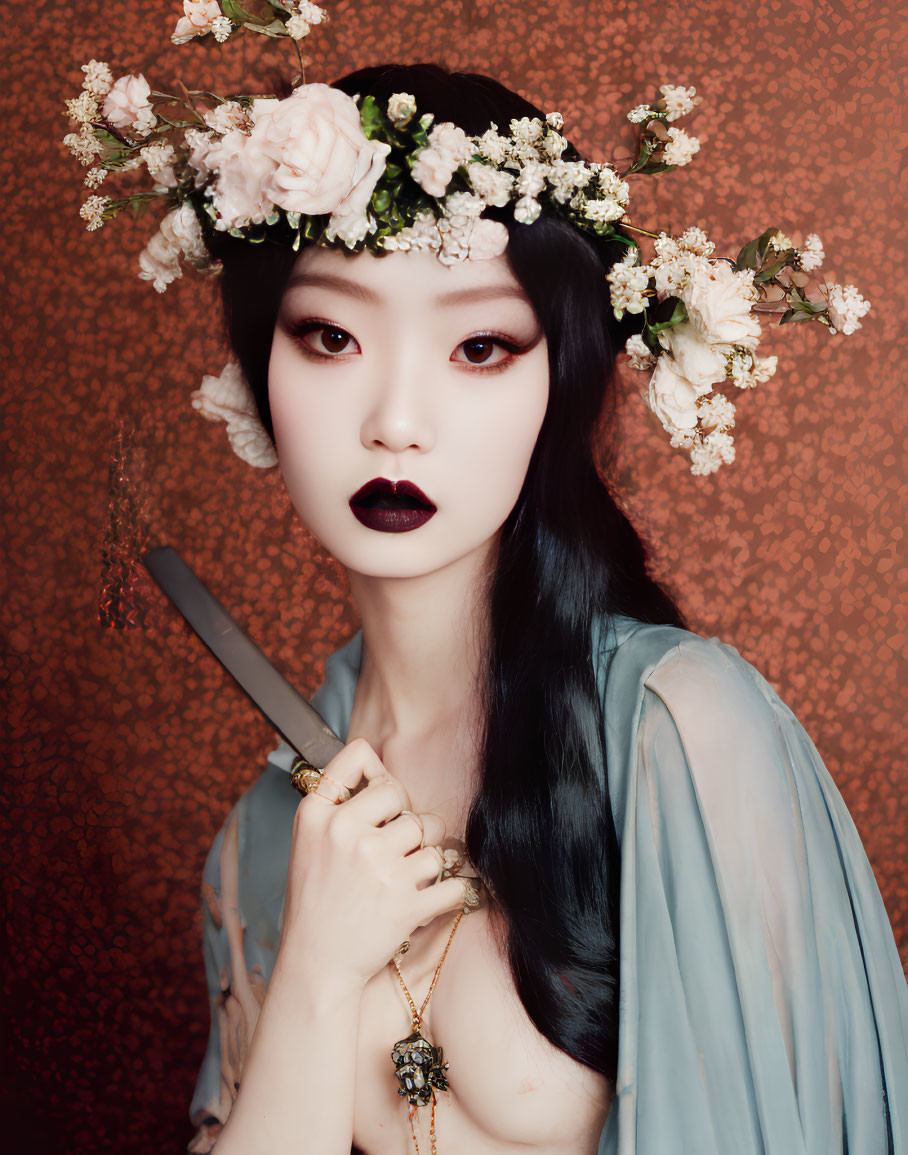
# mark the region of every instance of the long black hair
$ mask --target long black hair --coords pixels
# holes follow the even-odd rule
[[[598,472],[596,455],[612,409],[615,354],[622,335],[613,317],[604,273],[623,251],[618,243],[584,236],[563,221],[545,213],[528,227],[505,219],[510,235],[506,258],[529,298],[547,339],[551,398],[519,499],[503,527],[489,593],[491,627],[484,692],[486,726],[481,784],[469,814],[466,835],[469,854],[490,890],[519,996],[531,1020],[549,1041],[580,1062],[614,1080],[617,1066],[620,853],[609,799],[603,732],[603,711],[594,670],[594,627],[608,615],[622,614],[647,622],[685,625],[672,599],[648,574],[645,546]],[[231,342],[254,392],[265,427],[272,432],[266,380],[272,336],[284,287],[296,255],[283,246],[250,243],[221,235],[212,240],[225,269],[222,283]],[[505,133],[512,118],[542,116],[535,106],[486,76],[447,72],[433,64],[364,69],[335,83],[348,94],[371,94],[381,101],[402,90],[415,96],[418,107],[477,136],[494,123]]]

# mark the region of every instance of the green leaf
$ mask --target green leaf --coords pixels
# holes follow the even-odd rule
[[[650,330],[655,333],[660,332],[687,321],[688,315],[684,304],[680,299],[673,297],[668,297],[649,310],[647,323]]]
[[[390,191],[385,188],[378,188],[374,193],[372,199],[372,206],[375,212],[380,213],[385,213],[391,205],[392,200]]]
[[[247,11],[235,0],[221,0],[222,13],[226,16],[235,24],[241,25],[250,21],[256,21],[262,19],[256,17]]]

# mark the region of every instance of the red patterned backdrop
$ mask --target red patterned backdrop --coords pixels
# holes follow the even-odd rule
[[[159,297],[134,274],[151,222],[121,222],[89,235],[78,220],[79,176],[61,144],[63,99],[76,93],[91,56],[170,86],[181,75],[197,87],[263,91],[289,46],[240,37],[228,46],[168,44],[177,0],[37,2],[7,9],[4,174],[7,306],[0,317],[6,380],[2,419],[6,455],[3,633],[9,725],[3,780],[7,1072],[3,1132],[31,1152],[179,1152],[190,1135],[185,1113],[208,1027],[196,908],[199,876],[207,846],[231,804],[258,774],[274,737],[222,671],[129,564],[145,543],[173,543],[304,692],[316,687],[324,657],[355,629],[341,574],[293,519],[276,476],[253,473],[228,452],[222,430],[193,417],[187,394],[226,360],[213,283],[187,277]],[[309,79],[325,80],[370,62],[431,60],[490,72],[565,118],[573,139],[600,160],[628,148],[633,134],[621,115],[666,82],[695,84],[704,101],[688,123],[703,145],[692,166],[635,187],[635,218],[676,230],[700,223],[725,252],[774,223],[797,238],[815,230],[825,243],[829,278],[854,282],[874,303],[859,335],[834,340],[818,325],[769,335],[762,351],[782,354],[778,376],[739,403],[738,462],[711,478],[693,478],[642,405],[633,373],[625,380],[617,484],[653,547],[655,564],[700,632],[732,642],[772,681],[812,734],[855,817],[903,948],[908,946],[908,871],[904,707],[898,700],[905,653],[903,421],[896,286],[897,243],[896,7],[869,0],[673,0],[602,3],[327,0],[333,23],[311,37]],[[105,587],[132,628],[101,628],[97,607]]]

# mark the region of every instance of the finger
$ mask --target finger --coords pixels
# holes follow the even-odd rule
[[[399,816],[387,823],[382,829],[388,845],[395,853],[405,855],[426,845],[440,843],[446,835],[446,825],[441,817],[431,812],[417,813],[404,809]]]
[[[366,824],[377,827],[398,817],[403,809],[410,809],[410,800],[405,788],[392,776],[385,773],[383,777],[372,779],[366,787],[338,808],[335,821],[345,826],[348,824],[360,826]],[[417,834],[416,824],[407,820]]]
[[[419,896],[419,925],[424,926],[440,915],[455,910],[462,910],[467,900],[467,884],[459,877],[453,877],[421,890]]]
[[[357,738],[342,748],[340,752],[325,765],[324,772],[337,783],[351,790],[358,786],[364,777],[368,782],[386,775],[387,771],[375,751],[365,739]]]
[[[406,856],[404,860],[404,872],[406,877],[419,888],[435,884],[445,866],[444,855],[438,845],[429,845]]]
[[[410,810],[404,809],[399,815],[388,822],[382,828],[382,836],[384,845],[394,853],[405,855],[416,849],[421,849],[425,842],[424,826],[421,817]]]

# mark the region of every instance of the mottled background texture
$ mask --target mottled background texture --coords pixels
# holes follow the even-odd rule
[[[168,44],[178,0],[36,2],[8,9],[2,101],[6,304],[0,316],[4,371],[5,583],[1,604],[7,703],[3,784],[5,1042],[9,1045],[0,1131],[28,1152],[176,1153],[191,1135],[185,1114],[208,1028],[197,913],[198,879],[208,844],[233,802],[259,773],[274,735],[150,585],[128,569],[143,544],[173,543],[303,692],[317,687],[324,657],[356,628],[341,572],[293,520],[277,476],[252,472],[229,453],[222,430],[193,416],[188,393],[226,361],[214,283],[189,275],[160,297],[135,274],[152,222],[123,220],[89,235],[78,219],[80,172],[63,148],[63,99],[79,90],[82,63],[93,56],[166,88],[182,77],[201,89],[266,91],[290,49],[246,36],[227,46]],[[680,599],[696,631],[729,640],[775,684],[816,742],[854,815],[904,952],[908,944],[908,847],[903,680],[906,645],[904,419],[897,236],[905,218],[897,196],[897,6],[872,0],[672,0],[601,3],[333,0],[331,25],[309,39],[310,80],[325,80],[370,62],[430,60],[489,72],[565,118],[572,139],[598,160],[626,152],[634,136],[622,114],[666,82],[695,84],[704,101],[687,123],[703,149],[689,168],[634,186],[634,219],[677,231],[697,223],[728,253],[769,225],[822,236],[830,279],[856,283],[874,305],[857,336],[834,339],[819,325],[768,333],[762,352],[782,355],[777,377],[739,402],[738,462],[711,478],[693,478],[641,403],[641,376],[625,376],[616,485],[651,545],[654,567]],[[113,578],[118,609],[136,628],[101,628],[98,597]]]

